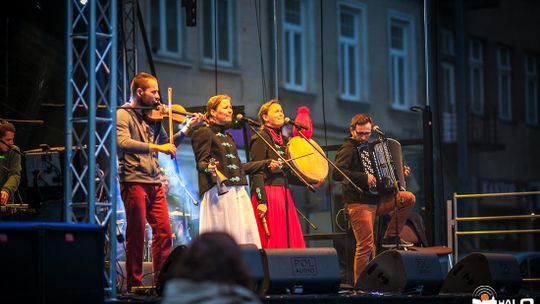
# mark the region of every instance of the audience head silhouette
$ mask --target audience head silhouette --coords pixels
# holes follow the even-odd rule
[[[228,284],[235,284],[248,287],[250,283],[250,279],[247,268],[243,259],[241,250],[232,237],[225,233],[221,232],[208,232],[201,235],[193,241],[188,250],[183,258],[183,262],[173,270],[174,277],[188,279],[196,282],[203,281],[210,281]]]

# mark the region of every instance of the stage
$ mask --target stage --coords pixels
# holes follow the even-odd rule
[[[329,304],[338,303],[342,304],[351,303],[389,304],[394,303],[407,304],[405,303],[424,304],[437,304],[472,303],[472,296],[468,295],[432,295],[428,296],[416,295],[406,295],[374,293],[361,293],[346,291],[335,294],[303,295],[269,295],[260,297],[262,303],[274,304],[283,303],[320,303]],[[161,303],[161,298],[154,296],[131,295],[129,296],[120,296],[116,299],[107,301],[106,303]],[[540,297],[540,292],[533,293],[525,292],[518,296],[504,298],[504,301],[515,299],[515,301],[509,303],[535,303]],[[533,299],[533,302],[527,301],[524,299]]]

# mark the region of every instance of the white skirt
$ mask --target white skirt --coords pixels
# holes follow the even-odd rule
[[[223,187],[229,191],[218,197],[216,187],[214,186],[204,194],[200,207],[200,224],[199,231],[201,234],[205,232],[226,232],[232,236],[238,244],[254,244],[261,249],[261,243],[253,209],[250,198],[244,187],[239,186]]]

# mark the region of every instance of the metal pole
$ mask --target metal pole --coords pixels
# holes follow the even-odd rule
[[[96,160],[95,156],[96,148],[96,76],[96,6],[96,1],[89,1],[87,5],[90,5],[90,18],[88,35],[89,47],[88,51],[89,61],[88,71],[89,75],[88,83],[89,87],[88,108],[88,171],[87,173],[88,189],[87,201],[88,207],[87,213],[88,217],[88,223],[92,224],[96,222],[94,214],[95,214],[95,199],[96,201],[95,192],[96,176],[95,172]]]
[[[117,17],[117,0],[111,0],[111,9],[110,13],[111,25],[111,48],[110,97],[109,106],[110,110],[111,124],[110,146],[109,177],[108,181],[109,193],[108,200],[111,204],[110,209],[111,211],[108,223],[109,237],[109,285],[110,289],[109,298],[115,299],[117,294],[116,287],[116,266],[117,244],[116,236],[117,196],[117,169],[116,160],[117,156],[116,133],[116,119],[117,97],[117,70],[117,38],[118,34],[117,27],[118,22]]]
[[[453,200],[452,211],[453,215],[452,219],[453,233],[453,255],[454,265],[457,264],[458,260],[458,239],[457,235],[458,229],[458,224],[456,220],[457,216],[457,196],[455,192],[453,195]]]
[[[274,95],[273,99],[279,99],[278,90],[278,78],[279,80],[278,73],[278,37],[277,16],[277,0],[273,0],[273,15],[274,45]]]
[[[425,77],[426,81],[425,94],[426,104],[423,113],[423,128],[424,150],[424,177],[423,181],[425,205],[426,223],[426,234],[429,244],[435,244],[435,216],[436,212],[434,204],[433,164],[433,128],[431,107],[430,105],[433,98],[432,82],[433,68],[431,52],[432,48],[430,46],[432,41],[431,36],[431,24],[429,19],[431,8],[429,0],[424,0],[423,14],[424,22],[424,53]]]
[[[73,6],[71,0],[66,0],[67,7],[66,24],[66,83],[66,99],[65,116],[66,144],[64,166],[65,169],[63,173],[64,177],[64,203],[65,207],[64,218],[64,222],[72,222],[72,205],[73,201],[72,192],[72,171],[71,167],[72,151],[72,112],[73,94],[71,81],[73,77],[73,44],[72,40],[73,32]]]

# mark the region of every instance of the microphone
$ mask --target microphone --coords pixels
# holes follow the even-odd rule
[[[372,129],[379,134],[379,135],[384,136],[385,134],[380,128],[378,125],[374,125]]]
[[[285,117],[285,123],[290,124],[296,127],[297,129],[302,130],[308,130],[308,127],[305,126],[296,122],[295,121],[290,119],[289,117]]]
[[[237,120],[239,121],[243,121],[253,126],[255,126],[259,127],[260,125],[260,123],[252,119],[245,117],[240,113],[238,113],[236,117]]]

